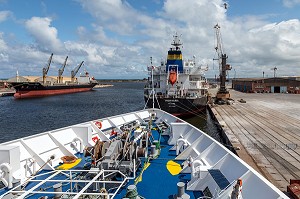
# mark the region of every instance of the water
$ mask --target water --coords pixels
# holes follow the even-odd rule
[[[48,131],[59,128],[101,118],[144,109],[144,101],[143,94],[144,82],[119,82],[117,83],[113,83],[113,87],[100,88],[90,92],[86,92],[54,96],[42,98],[15,100],[13,97],[0,97],[0,143],[31,135]],[[218,135],[214,127],[213,122],[208,115],[203,115],[205,116],[190,118],[188,121],[197,127],[210,134],[214,137],[218,139]],[[201,117],[207,118],[207,120]]]
[[[220,133],[215,121],[212,119],[210,114],[208,110],[206,110],[203,114],[192,117],[184,120],[186,121],[198,128],[200,129],[215,139],[222,143],[224,143],[224,141]]]

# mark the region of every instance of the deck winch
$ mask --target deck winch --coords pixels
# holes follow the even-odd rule
[[[144,125],[140,126],[136,125],[129,128],[122,127],[123,132],[121,131],[116,133],[116,135],[109,141],[100,141],[99,139],[93,147],[86,147],[83,152],[85,156],[92,156],[93,161],[93,165],[101,169],[110,170],[119,170],[123,173],[129,176],[136,171],[138,167],[141,163],[140,157],[147,157],[148,146],[150,145],[150,141],[148,141],[150,133]],[[153,157],[158,155],[159,144],[157,140],[153,142]],[[116,176],[109,176],[112,178]]]

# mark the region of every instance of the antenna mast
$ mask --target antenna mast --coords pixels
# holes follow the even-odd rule
[[[153,80],[154,82],[153,75],[153,69],[154,69],[152,61],[152,57],[150,57],[151,72],[151,76],[152,86],[152,92],[151,90],[152,96],[152,107],[154,110],[154,105],[155,95],[154,97],[155,94],[154,88],[154,84]]]

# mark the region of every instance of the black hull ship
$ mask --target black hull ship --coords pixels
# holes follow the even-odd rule
[[[195,115],[201,114],[205,111],[207,100],[206,96],[202,96],[204,97],[199,97],[195,99],[179,98],[156,98],[154,101],[154,107],[159,108],[168,112],[175,116],[183,117],[187,117]],[[144,99],[147,104],[148,108],[149,107],[153,106],[153,99],[145,97]]]
[[[65,94],[80,92],[88,91],[92,89],[97,83],[76,84],[69,84],[53,85],[45,86],[38,82],[21,82],[23,83],[17,82],[12,82],[11,85],[15,88],[16,92],[13,97],[20,99],[21,98],[27,98],[42,97],[54,95]]]
[[[146,105],[148,108],[152,107],[159,108],[174,115],[181,117],[186,117],[200,114],[201,112],[205,112],[207,101],[207,96],[208,84],[206,79],[204,76],[204,71],[208,68],[196,65],[195,57],[191,60],[184,61],[182,58],[182,53],[180,47],[182,44],[176,34],[171,45],[173,46],[168,52],[167,61],[162,61],[160,66],[156,67],[152,65],[152,57],[151,60],[151,65],[148,69],[149,75],[147,83],[144,90],[144,98]]]
[[[96,80],[92,77],[92,78],[89,77],[89,73],[85,71],[85,73],[77,78],[74,78],[83,64],[83,60],[74,70],[71,71],[71,76],[70,81],[63,81],[64,79],[62,75],[67,62],[68,56],[66,58],[61,68],[58,72],[57,81],[53,78],[47,79],[47,74],[49,70],[52,61],[53,53],[52,53],[48,61],[47,65],[43,69],[43,76],[41,81],[39,78],[32,82],[24,81],[19,81],[19,76],[17,72],[16,82],[10,82],[10,84],[16,91],[14,97],[18,99],[29,98],[43,97],[55,95],[74,93],[87,91],[92,90],[93,87],[98,84]]]

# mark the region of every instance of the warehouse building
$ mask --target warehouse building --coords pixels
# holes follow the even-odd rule
[[[291,93],[300,94],[300,77],[276,77],[274,78],[241,78],[233,79],[232,82],[232,88],[235,90],[243,92],[252,93]]]

